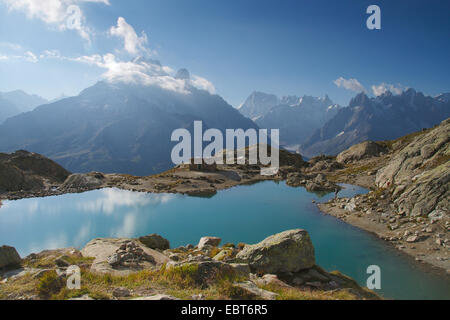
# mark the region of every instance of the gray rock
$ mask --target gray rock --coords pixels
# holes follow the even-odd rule
[[[118,298],[129,297],[131,296],[131,291],[125,288],[115,288],[112,293],[114,297]]]
[[[246,282],[234,284],[237,286],[245,290],[252,295],[259,297],[265,300],[274,300],[278,297],[277,293],[272,292],[259,288],[257,285],[250,281],[246,281]]]
[[[248,264],[232,263],[230,264],[229,264],[237,274],[243,276],[247,277],[251,272],[250,266]]]
[[[217,247],[220,243],[221,242],[221,238],[215,237],[202,237],[199,242],[197,247],[201,250],[206,246],[208,245],[213,247]]]
[[[166,250],[170,248],[170,242],[166,239],[159,235],[155,234],[151,234],[151,235],[144,236],[139,238],[139,241],[149,248],[153,249]]]
[[[237,254],[236,259],[239,262],[248,263],[252,271],[259,274],[273,274],[293,272],[297,272],[301,270],[308,269],[315,265],[315,252],[311,240],[307,231],[298,229],[283,232],[269,237],[257,244],[253,245],[246,245],[242,251]]]
[[[5,268],[14,267],[20,265],[21,261],[21,259],[18,253],[14,247],[6,246],[1,246],[0,249],[0,269]]]

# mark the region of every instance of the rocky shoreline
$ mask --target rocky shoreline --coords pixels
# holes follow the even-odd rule
[[[259,166],[242,165],[218,166],[216,171],[192,171],[186,168],[178,167],[158,175],[146,177],[137,177],[120,174],[104,174],[95,172],[86,174],[73,174],[58,185],[54,178],[51,185],[48,178],[44,179],[43,188],[26,191],[15,191],[0,193],[0,199],[18,199],[76,193],[105,188],[117,188],[133,191],[153,193],[177,193],[203,197],[214,196],[218,191],[240,185],[251,184],[266,180],[284,181],[292,187],[304,187],[311,192],[335,192],[339,190],[338,183],[346,183],[360,186],[371,190],[367,195],[358,195],[350,199],[339,198],[317,205],[321,211],[374,234],[421,263],[425,263],[445,271],[447,277],[450,272],[450,214],[448,210],[450,195],[450,118],[439,126],[392,141],[378,142],[366,142],[352,147],[336,157],[320,156],[304,162],[300,155],[295,155],[285,151],[280,152],[280,169],[277,176],[261,176]],[[20,157],[37,157],[33,154],[29,155],[19,152]],[[39,161],[44,161],[38,156]]]
[[[214,299],[289,300],[317,299],[338,300],[381,299],[376,293],[361,287],[352,279],[338,272],[327,272],[315,264],[315,251],[307,231],[299,229],[283,232],[269,237],[257,244],[251,245],[241,243],[237,245],[229,243],[219,247],[221,239],[216,237],[202,237],[197,245],[190,244],[177,248],[170,249],[169,241],[158,235],[154,234],[136,239],[93,239],[81,250],[70,248],[44,251],[21,259],[13,247],[0,247],[0,299],[13,300],[44,300],[48,299],[91,300],[103,299],[118,300],[173,300],[177,299],[196,300]],[[68,280],[68,270],[75,267],[81,270],[81,282],[79,289],[69,290],[65,287]]]

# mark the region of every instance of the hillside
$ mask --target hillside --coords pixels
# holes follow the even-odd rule
[[[69,176],[69,172],[54,162],[40,155],[23,151],[19,151],[9,154],[0,153],[0,193],[6,192],[25,191],[39,191],[46,188],[51,188],[52,184],[60,184]]]
[[[450,255],[448,249],[450,242],[450,118],[430,129],[413,133],[395,140],[376,142],[367,142],[354,146],[338,155],[337,159],[330,156],[329,162],[340,162],[341,168],[330,170],[327,174],[327,178],[334,181],[361,185],[372,190],[366,195],[362,195],[349,199],[338,199],[320,205],[320,209],[358,227],[374,233],[393,244],[396,248],[415,257],[417,261],[425,262],[450,271]]]

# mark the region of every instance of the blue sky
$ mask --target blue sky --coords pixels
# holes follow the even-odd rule
[[[0,91],[20,89],[52,99],[63,94],[74,95],[99,80],[117,73],[117,66],[124,67],[137,56],[144,55],[161,61],[168,73],[184,67],[197,76],[198,83],[221,95],[232,105],[237,106],[254,90],[283,95],[329,95],[332,100],[345,105],[361,89],[372,95],[388,89],[398,92],[409,86],[431,95],[450,91],[450,34],[450,1],[418,1],[412,0],[382,1],[344,0],[339,1],[261,0],[128,0],[0,0]],[[366,26],[366,8],[374,3],[381,8],[381,30],[368,30]],[[67,28],[67,5],[76,5],[81,9],[82,19],[75,29]]]

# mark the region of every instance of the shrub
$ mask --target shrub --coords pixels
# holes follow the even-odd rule
[[[56,294],[60,292],[64,285],[64,281],[57,275],[56,271],[52,270],[44,274],[40,280],[37,287],[39,295],[44,298],[48,298],[54,294]]]

